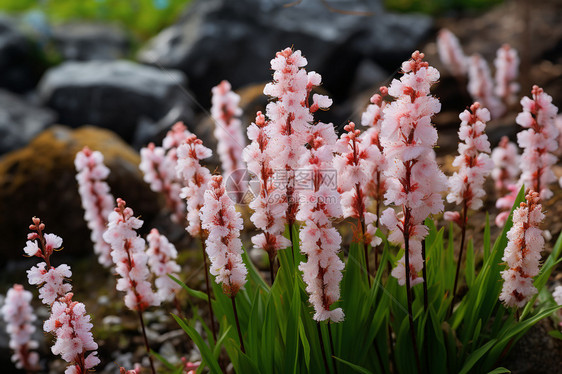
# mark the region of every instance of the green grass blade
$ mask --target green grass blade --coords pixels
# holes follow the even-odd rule
[[[168,275],[169,279],[170,278],[184,289],[190,296],[206,301],[208,300],[208,295],[204,292],[192,289],[180,280],[169,274]]]
[[[372,372],[362,367],[351,363],[345,360],[338,357],[334,356],[335,359],[342,363],[346,365],[355,371],[355,372],[365,374],[373,374]]]
[[[222,373],[222,372],[218,363],[210,349],[198,332],[193,328],[186,324],[184,320],[174,314],[172,314],[173,317],[180,326],[188,335],[193,341],[200,350],[202,359],[204,364],[209,368],[211,373]]]

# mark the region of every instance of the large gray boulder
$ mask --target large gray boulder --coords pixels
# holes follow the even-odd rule
[[[56,122],[57,117],[56,113],[49,109],[37,106],[21,97],[7,91],[0,90],[0,154],[2,154],[26,146],[33,138],[50,125]]]
[[[119,60],[112,61],[67,62],[49,70],[40,82],[38,90],[41,102],[54,110],[59,114],[59,123],[73,127],[89,124],[113,130],[129,143],[133,140],[139,123],[144,122],[143,135],[150,137],[150,131],[146,131],[146,124],[154,123],[156,128],[161,119],[166,118],[169,126],[179,119],[189,123],[192,118],[191,102],[189,95],[185,90],[186,79],[183,73],[173,70],[163,71],[155,67],[141,65],[132,62]],[[144,139],[135,139],[141,143]]]
[[[357,11],[362,14],[343,14],[330,9],[320,1],[303,1],[287,7],[287,1],[271,0],[195,0],[177,23],[164,30],[152,40],[139,53],[139,61],[163,67],[183,70],[190,80],[191,88],[205,105],[208,101],[211,87],[224,79],[230,80],[234,88],[255,82],[271,80],[270,62],[276,52],[289,46],[302,50],[309,63],[308,68],[323,74],[325,87],[335,96],[345,96],[353,80],[355,71],[361,60],[367,58],[391,72],[415,49],[431,27],[431,18],[423,16],[390,14],[384,10],[379,0],[347,1],[329,1],[330,6],[336,9]]]

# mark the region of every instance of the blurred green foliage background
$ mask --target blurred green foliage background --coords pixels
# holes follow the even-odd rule
[[[40,18],[53,23],[60,23],[70,21],[80,21],[84,20],[93,21],[115,22],[121,24],[141,40],[154,36],[157,32],[174,21],[191,0],[1,0],[0,5],[0,11],[20,14],[24,13],[24,17],[31,18],[31,22],[41,22]]]
[[[0,5],[0,12],[23,15],[24,19],[37,31],[41,32],[41,24],[54,24],[72,21],[92,21],[115,22],[126,28],[139,41],[146,40],[174,21],[192,0],[1,0]],[[418,12],[436,15],[442,15],[452,11],[477,10],[489,7],[502,2],[502,0],[382,0],[387,8],[393,10],[401,12]],[[305,2],[322,0],[301,0]]]

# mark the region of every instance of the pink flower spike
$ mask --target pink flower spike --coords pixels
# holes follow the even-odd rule
[[[66,368],[65,373],[76,374],[84,374],[100,362],[95,351],[98,347],[94,341],[91,331],[90,316],[86,314],[86,310],[84,304],[72,300],[71,285],[63,282],[72,275],[69,265],[62,264],[55,268],[50,265],[50,256],[52,252],[62,245],[62,239],[55,234],[44,234],[45,225],[38,218],[34,217],[30,229],[36,231],[36,236],[31,236],[40,241],[42,252],[41,256],[47,262],[42,262],[28,270],[28,280],[30,284],[40,286],[39,297],[43,303],[50,307],[51,313],[49,319],[45,321],[43,327],[44,331],[52,333],[56,339],[51,349],[55,355],[60,355],[62,359],[71,364]]]
[[[185,206],[179,195],[182,187],[176,179],[175,170],[177,160],[176,155],[176,149],[174,148],[167,152],[164,147],[157,147],[151,142],[147,147],[140,149],[141,158],[141,162],[139,166],[144,175],[144,179],[150,186],[153,191],[163,193],[166,200],[166,206],[172,214],[172,220],[176,222],[182,222],[184,219]],[[176,136],[174,132],[174,136],[170,135],[169,143],[173,144]]]
[[[273,80],[265,86],[263,93],[273,98],[266,107],[266,114],[270,123],[266,129],[269,138],[268,151],[271,157],[271,168],[276,172],[274,177],[279,185],[279,196],[285,195],[287,204],[286,221],[290,226],[294,223],[299,200],[298,193],[295,189],[295,171],[299,169],[302,156],[306,151],[305,143],[313,121],[313,112],[320,108],[327,109],[331,104],[331,100],[325,96],[313,95],[313,105],[309,105],[309,99],[313,88],[321,84],[321,76],[314,72],[307,73],[303,67],[307,65],[307,61],[302,55],[300,51],[294,51],[289,47],[277,53],[276,57],[271,61],[271,67],[274,71]]]
[[[84,217],[91,232],[91,239],[94,245],[94,251],[98,257],[99,263],[106,267],[110,267],[112,263],[110,254],[111,250],[110,246],[103,240],[103,233],[107,224],[107,218],[109,214],[114,208],[114,199],[110,192],[110,187],[105,181],[110,172],[103,162],[103,155],[97,151],[91,151],[87,146],[83,150],[77,153],[74,161],[77,173],[76,177],[79,187],[78,189],[84,210]]]
[[[269,124],[262,113],[258,111],[255,121],[248,128],[247,133],[250,143],[243,151],[243,158],[247,165],[248,172],[256,178],[259,185],[259,191],[249,205],[254,210],[251,219],[255,226],[263,232],[253,237],[252,242],[256,248],[262,249],[267,252],[270,262],[274,260],[277,250],[286,248],[290,246],[290,241],[283,236],[285,228],[285,216],[287,209],[284,189],[277,187],[273,180],[272,158],[268,146],[270,141],[266,128]]]
[[[157,289],[157,293],[161,301],[169,301],[173,300],[177,291],[181,288],[178,284],[167,276],[172,275],[178,279],[177,273],[181,271],[180,266],[176,263],[177,251],[175,247],[165,236],[160,234],[157,229],[152,229],[150,233],[147,237],[148,245],[147,255],[148,257],[148,264],[152,273],[156,276],[155,285]]]
[[[401,244],[408,248],[404,258],[400,260],[392,275],[397,278],[400,284],[410,283],[410,287],[424,280],[417,275],[423,269],[423,262],[421,242],[427,234],[427,228],[422,224],[429,215],[442,212],[444,207],[441,195],[446,189],[447,180],[436,163],[433,148],[437,141],[437,131],[431,124],[431,117],[442,109],[439,101],[430,94],[430,88],[439,78],[439,72],[423,60],[425,54],[415,51],[411,59],[403,63],[402,68],[404,74],[399,80],[394,79],[388,89],[389,94],[397,99],[384,107],[380,137],[386,159],[392,161],[385,171],[387,187],[385,195],[385,205],[393,204],[402,209],[400,213],[391,208],[385,210],[381,216],[381,223],[390,230],[389,241]],[[405,274],[410,273],[410,280]]]
[[[9,346],[14,353],[10,358],[17,368],[30,372],[39,370],[39,354],[33,350],[38,349],[38,342],[31,339],[35,329],[32,322],[37,319],[30,304],[32,297],[31,292],[25,290],[22,285],[16,284],[7,292],[4,304],[0,311],[6,324],[6,331],[9,336]]]
[[[202,228],[208,231],[208,236],[206,240],[206,251],[211,262],[210,273],[216,277],[215,279],[218,284],[222,284],[223,292],[233,299],[246,282],[247,270],[242,259],[242,243],[239,237],[243,224],[240,213],[235,210],[234,203],[225,192],[222,176],[213,176],[204,195],[204,204],[200,211]]]
[[[245,168],[242,162],[242,152],[245,146],[245,141],[240,119],[239,118],[242,112],[238,105],[240,100],[239,96],[231,90],[231,84],[224,79],[220,84],[212,88],[212,101],[211,114],[215,122],[215,127],[214,134],[218,142],[217,147],[217,152],[221,161],[223,173],[229,180],[234,182],[232,191],[236,193],[239,198],[237,202],[242,202],[242,198],[246,188],[245,181],[240,178]]]
[[[467,59],[457,38],[452,32],[447,29],[441,29],[438,34],[437,39],[437,45],[439,56],[443,64],[450,72],[454,76],[458,78],[464,78],[467,73]]]
[[[510,142],[508,136],[503,136],[497,147],[493,149],[491,156],[495,166],[492,172],[492,178],[494,179],[496,191],[500,194],[506,193],[509,185],[516,184],[519,174],[520,174],[518,149],[516,143]]]
[[[338,255],[341,244],[341,237],[337,230],[332,226],[332,220],[342,217],[340,201],[340,196],[335,185],[331,185],[329,175],[333,160],[333,150],[337,137],[332,124],[318,123],[312,130],[307,141],[310,147],[302,162],[308,172],[303,183],[311,187],[303,191],[300,206],[296,218],[304,223],[299,232],[299,237],[301,242],[300,249],[307,257],[307,261],[300,263],[299,268],[303,273],[303,279],[307,285],[306,290],[309,294],[309,299],[315,310],[314,320],[319,321],[329,320],[333,322],[341,322],[344,318],[344,314],[341,308],[330,308],[340,297],[340,286],[344,264]]]
[[[523,307],[532,296],[537,293],[537,289],[533,286],[533,279],[539,272],[540,254],[544,246],[544,239],[542,231],[539,227],[544,218],[538,192],[530,191],[526,197],[526,202],[521,203],[520,207],[513,212],[513,227],[507,232],[508,243],[504,251],[503,261],[507,263],[509,269],[501,272],[504,283],[499,299],[508,307]]]
[[[489,67],[483,57],[478,54],[475,54],[470,57],[468,65],[468,91],[473,99],[473,100],[481,103],[483,107],[488,108],[491,114],[492,119],[501,117],[505,111],[505,107],[497,97],[493,94],[493,83]]]
[[[459,132],[459,138],[462,142],[458,146],[459,155],[453,160],[453,166],[458,167],[459,171],[454,173],[449,179],[449,185],[450,191],[446,198],[448,202],[464,206],[468,209],[479,209],[482,205],[482,197],[486,196],[483,187],[486,178],[491,172],[493,167],[493,163],[489,155],[490,151],[490,144],[487,137],[484,132],[486,123],[490,118],[490,113],[486,108],[482,108],[477,101],[470,107],[470,111],[466,110],[458,117],[462,120]],[[467,218],[464,212],[463,219]]]
[[[176,167],[176,176],[182,180],[184,186],[181,191],[180,197],[186,199],[188,225],[186,229],[191,236],[195,237],[201,234],[201,223],[199,214],[204,202],[204,193],[211,178],[211,172],[205,167],[201,166],[200,161],[211,157],[212,151],[203,145],[202,141],[192,134],[186,138],[184,142],[178,147],[177,152],[178,161]]]
[[[519,186],[523,185],[538,192],[541,200],[549,199],[554,194],[548,187],[556,178],[551,167],[557,162],[557,158],[554,154],[558,148],[558,129],[555,124],[558,108],[552,104],[552,97],[547,94],[539,87],[535,85],[532,90],[532,98],[524,97],[521,101],[523,110],[516,118],[516,123],[526,129],[516,134],[519,147],[523,149],[520,162],[522,171],[519,181]]]
[[[497,52],[497,56],[494,62],[496,70],[495,79],[496,83],[495,92],[496,96],[503,100],[505,104],[510,105],[516,102],[517,98],[517,94],[520,88],[519,84],[516,81],[518,75],[519,65],[519,59],[517,51],[509,46],[508,44],[504,44]]]
[[[117,282],[116,290],[126,292],[125,299],[125,305],[130,309],[136,311],[143,311],[151,305],[159,305],[159,299],[152,289],[151,285],[148,279],[150,273],[147,264],[147,255],[145,251],[145,242],[142,238],[138,236],[135,230],[142,226],[142,221],[135,217],[131,208],[127,207],[125,201],[119,198],[117,200],[117,207],[110,215],[108,219],[108,227],[103,236],[104,240],[111,245],[112,250],[111,254],[115,267],[115,271],[120,277]]]
[[[100,362],[95,351],[98,347],[94,340],[90,330],[94,326],[90,323],[91,317],[86,314],[86,310],[84,304],[72,300],[73,294],[69,293],[53,304],[50,318],[44,324],[44,330],[53,334],[56,338],[55,343],[51,349],[54,355],[60,355],[62,359],[71,364],[64,373],[84,373],[95,366]],[[89,354],[85,358],[87,351],[94,351]]]
[[[381,95],[377,94],[373,95],[370,100],[371,102],[362,116],[362,125],[368,129],[361,135],[361,142],[370,150],[367,154],[368,158],[365,164],[367,168],[366,173],[368,177],[368,182],[364,188],[366,196],[371,200],[374,200],[376,205],[376,214],[372,224],[368,226],[367,231],[371,233],[370,236],[374,239],[372,233],[376,231],[376,227],[380,214],[380,206],[383,200],[386,189],[386,184],[383,175],[388,163],[384,155],[384,149],[380,141],[381,126],[383,121],[383,113],[386,103],[382,97],[388,95],[388,89],[384,86],[380,88]]]

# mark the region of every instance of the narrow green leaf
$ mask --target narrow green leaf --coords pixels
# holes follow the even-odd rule
[[[223,333],[219,338],[217,341],[213,350],[213,354],[216,359],[218,360],[220,353],[220,349],[232,327],[233,326],[228,326]]]
[[[170,278],[178,284],[185,290],[186,290],[189,295],[202,300],[207,301],[208,297],[206,293],[204,292],[192,289],[189,287],[184,283],[172,275],[168,274],[169,279]]]
[[[373,374],[373,373],[366,369],[362,367],[351,363],[345,360],[335,356],[333,356],[335,359],[351,368],[352,369],[356,372],[364,374]]]
[[[562,332],[561,332],[557,330],[552,330],[548,332],[549,335],[557,339],[562,340]]]
[[[493,339],[483,346],[473,352],[467,359],[459,374],[464,374],[468,373],[471,368],[482,358],[487,351],[491,349],[491,347],[495,344],[497,340]]]
[[[474,240],[470,239],[467,246],[466,251],[465,274],[466,283],[469,288],[473,285],[475,277],[475,273],[474,250],[473,241]]]
[[[150,354],[156,357],[167,369],[171,370],[175,370],[177,368],[173,365],[162,356],[153,350],[151,348],[150,353]]]
[[[489,215],[487,211],[486,213],[486,221],[483,236],[483,259],[485,262],[488,258],[490,253],[491,241],[491,234],[490,230]]]
[[[211,373],[222,373],[217,361],[208,346],[198,332],[193,328],[186,324],[184,320],[174,314],[172,314],[173,317],[180,326],[189,336],[200,350],[202,359],[204,364],[210,369]]]
[[[511,373],[511,371],[507,369],[502,367],[499,367],[487,373],[490,374],[496,374]]]

